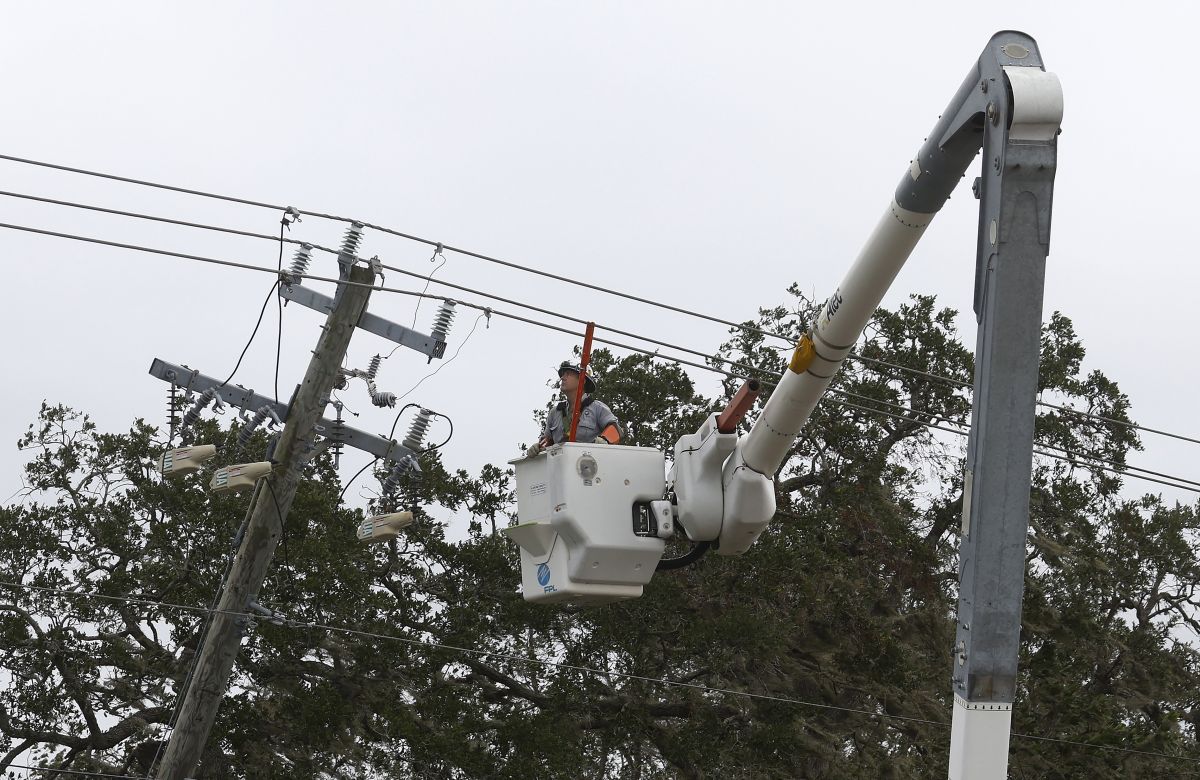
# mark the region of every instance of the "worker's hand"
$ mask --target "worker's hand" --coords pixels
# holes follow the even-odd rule
[[[594,439],[594,443],[603,444],[611,444],[604,436],[598,436]]]

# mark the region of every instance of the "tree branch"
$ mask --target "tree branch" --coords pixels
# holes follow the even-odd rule
[[[25,740],[17,745],[0,759],[0,773],[8,768],[11,762],[15,760],[20,754],[37,744],[34,740]]]

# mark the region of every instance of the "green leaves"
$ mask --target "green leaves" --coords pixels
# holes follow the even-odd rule
[[[926,426],[968,427],[973,359],[954,328],[955,312],[917,295],[893,311],[880,310],[776,478],[780,514],[753,548],[738,559],[711,554],[690,568],[657,574],[642,599],[600,607],[559,609],[528,605],[520,597],[517,547],[497,533],[514,519],[512,472],[490,464],[474,475],[445,465],[436,451],[422,457],[423,475],[404,482],[398,502],[418,519],[393,543],[364,547],[353,536],[362,513],[339,503],[340,483],[327,456],[310,464],[287,524],[286,557],[281,548],[259,602],[299,623],[253,621],[199,777],[615,777],[916,777],[944,775],[949,741],[949,684],[964,439]],[[4,589],[0,594],[0,665],[14,681],[0,692],[0,755],[29,737],[41,746],[38,761],[113,773],[146,772],[199,641],[203,612],[119,600],[125,596],[204,609],[217,589],[247,498],[212,496],[199,476],[164,483],[153,471],[162,437],[140,420],[125,433],[101,433],[84,414],[47,404],[26,435],[28,496],[0,511],[0,579],[118,600]],[[1113,381],[1084,363],[1085,352],[1067,317],[1054,314],[1043,335],[1041,399],[1065,408],[1039,408],[1038,445],[1070,451],[1072,463],[1036,459],[1016,731],[1104,746],[1200,756],[1197,752],[1198,508],[1119,498],[1120,478],[1087,468],[1090,457],[1120,462],[1141,443],[1129,423],[1130,403]],[[704,398],[681,367],[645,356],[620,356],[601,348],[591,356],[599,391],[626,427],[624,443],[665,449],[722,405],[737,383],[727,382],[720,397]],[[1180,766],[1167,759],[1013,738],[1012,777],[1173,776]],[[710,362],[737,361],[774,380],[792,346],[761,331],[798,335],[818,308],[793,286],[787,305],[763,309],[750,330],[734,330]],[[202,421],[200,439],[231,445],[237,431]],[[434,518],[455,518],[454,534]]]

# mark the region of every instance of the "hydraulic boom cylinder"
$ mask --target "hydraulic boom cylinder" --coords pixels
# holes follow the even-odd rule
[[[743,464],[766,477],[774,475],[840,366],[865,328],[886,292],[925,231],[933,216],[905,210],[893,200],[841,284],[825,304],[816,323],[797,345],[790,363],[756,423],[739,447]]]

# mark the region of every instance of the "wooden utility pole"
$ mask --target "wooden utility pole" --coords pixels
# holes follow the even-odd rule
[[[278,465],[257,494],[249,523],[203,645],[157,777],[161,780],[183,780],[190,776],[200,759],[225,692],[241,641],[240,617],[231,613],[246,613],[260,590],[281,535],[281,529],[295,497],[307,444],[335,385],[340,367],[355,328],[366,308],[375,275],[370,268],[351,266],[347,279],[354,284],[341,286],[290,412],[274,454]]]

